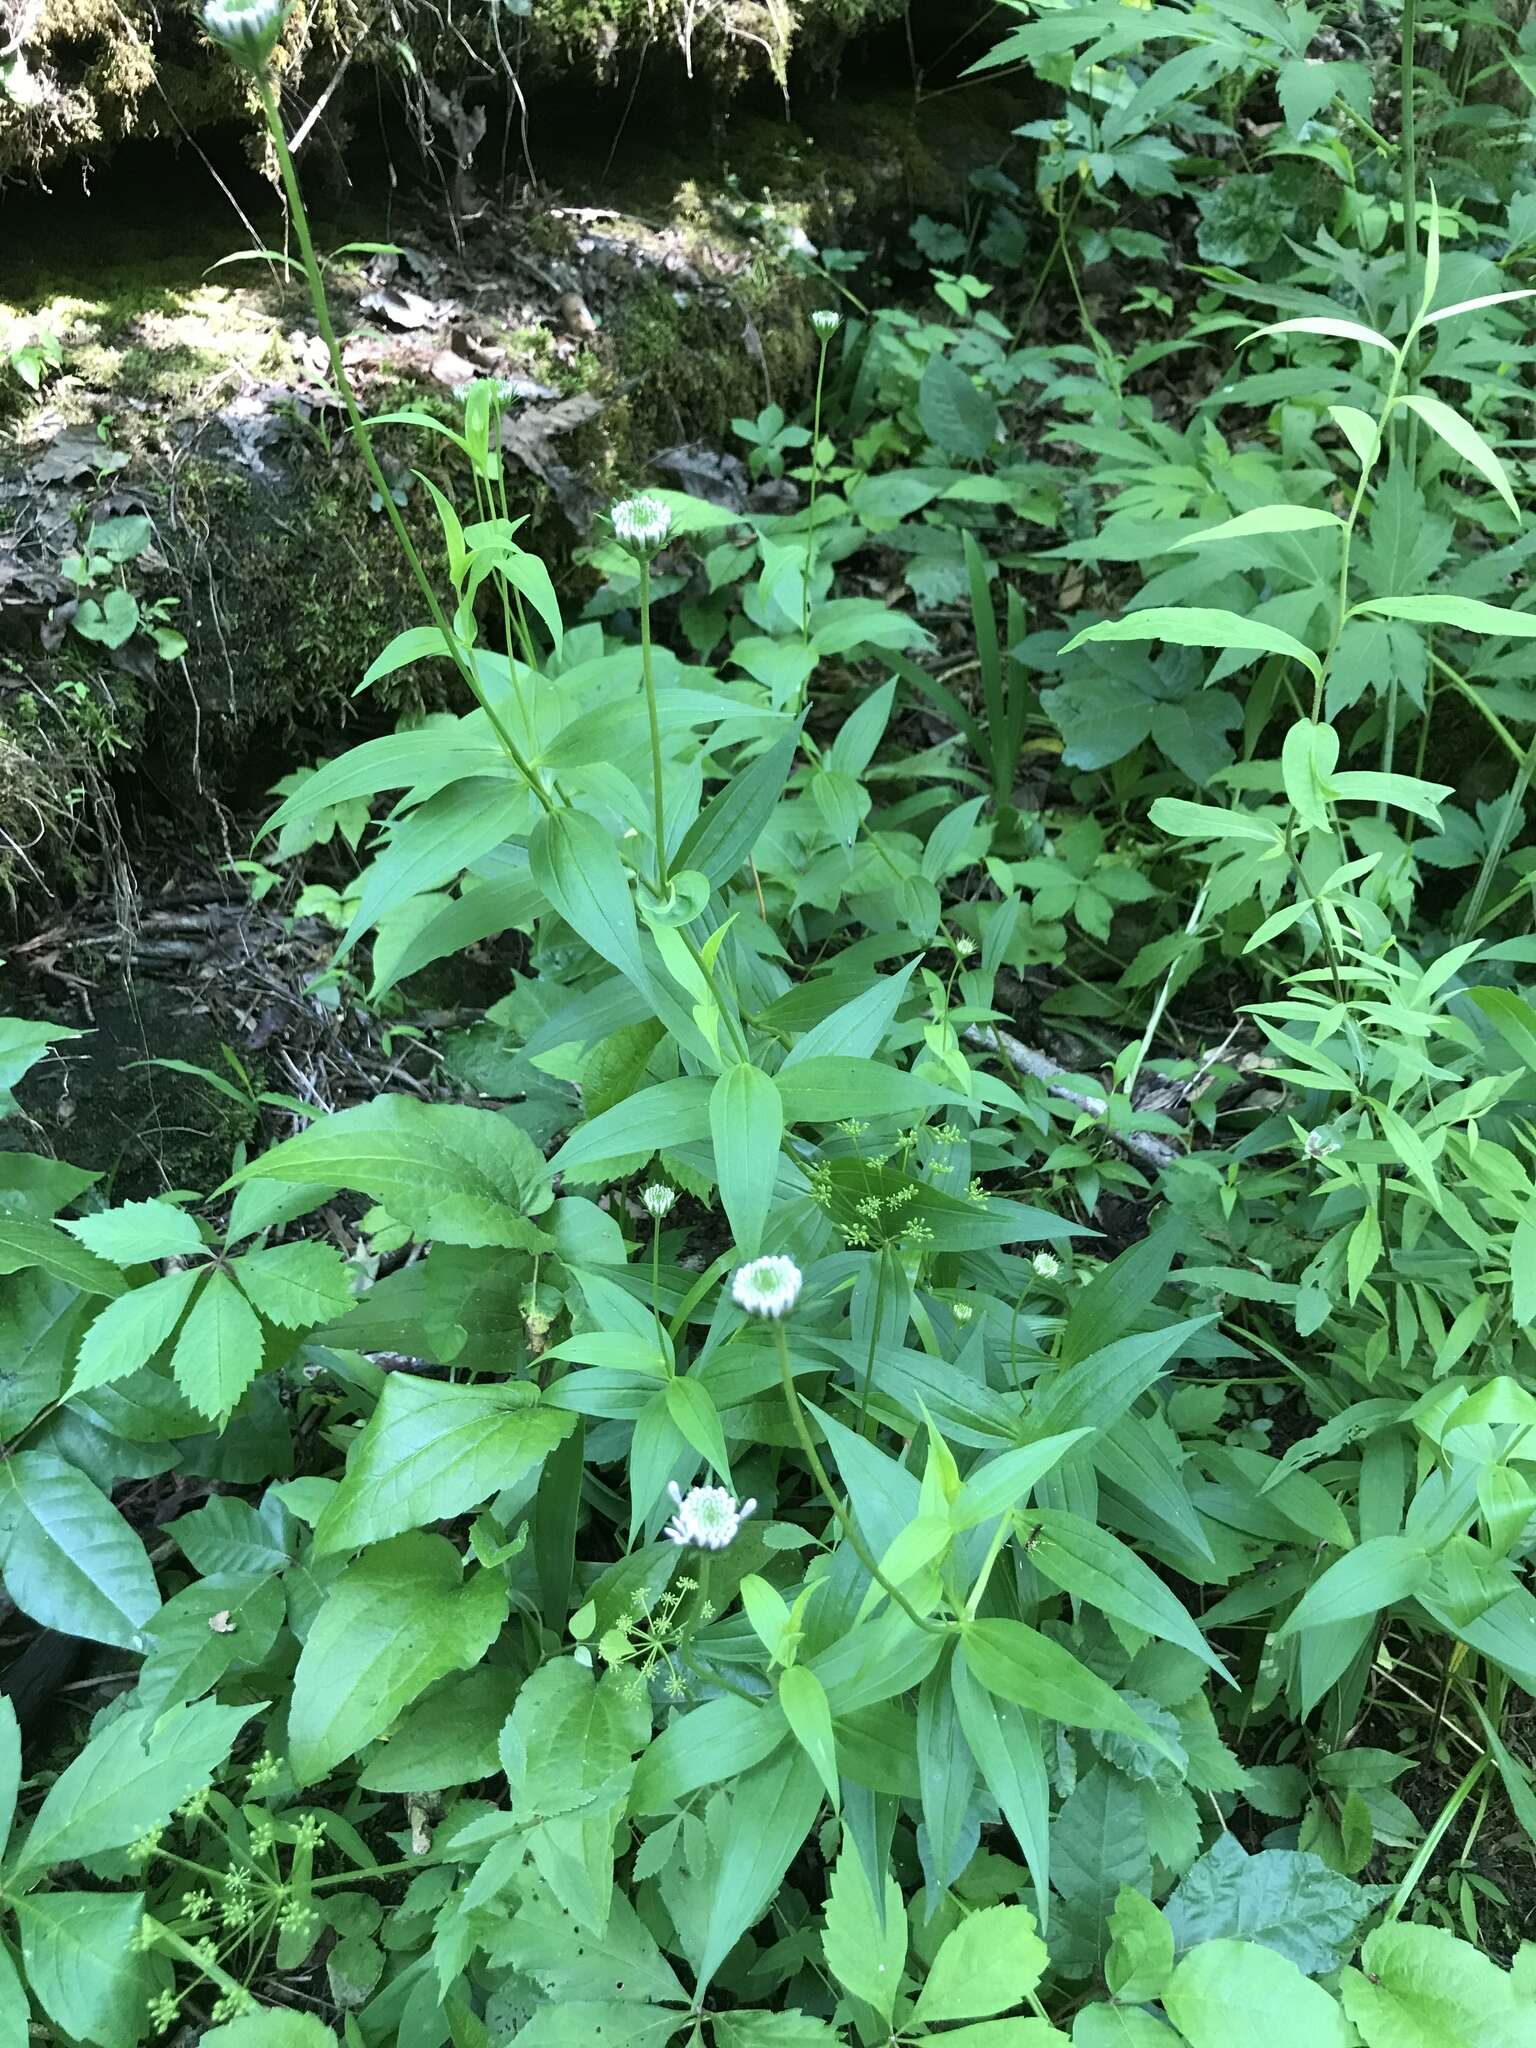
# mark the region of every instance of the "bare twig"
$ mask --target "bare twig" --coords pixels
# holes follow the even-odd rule
[[[986,1026],[970,1026],[963,1033],[966,1042],[1003,1057],[1016,1071],[1045,1082],[1049,1093],[1098,1121],[1107,1114],[1108,1104],[1103,1097],[1086,1094],[1062,1083],[1066,1070],[1040,1051],[1028,1046],[1009,1032]],[[1106,1134],[1112,1143],[1152,1171],[1160,1171],[1182,1157],[1180,1149],[1166,1138],[1150,1133],[1109,1129]]]

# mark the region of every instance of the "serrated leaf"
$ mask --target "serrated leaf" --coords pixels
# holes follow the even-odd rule
[[[352,1273],[338,1251],[314,1241],[301,1240],[248,1252],[232,1264],[231,1271],[244,1294],[267,1320],[288,1328],[301,1329],[316,1327],[347,1311],[353,1304]]]
[[[1105,1981],[1113,1996],[1130,2004],[1143,2004],[1161,1997],[1172,1969],[1175,1951],[1174,1932],[1167,1918],[1143,1892],[1128,1886],[1120,1887],[1109,1923],[1111,1943],[1105,1962]]]
[[[823,1950],[827,1966],[846,1990],[869,2006],[889,2025],[907,1954],[907,1924],[900,1888],[889,1875],[885,1875],[883,1923],[876,1910],[867,1875],[856,1848],[846,1843],[833,1870],[824,1911]]]
[[[17,1925],[28,1984],[47,2016],[71,2038],[98,2044],[100,2048],[135,2048],[142,2032],[138,2010],[145,1997],[146,1961],[134,1943],[145,1908],[142,1894],[53,1891],[16,1900]]]
[[[1163,1909],[1179,1949],[1186,1950],[1210,1939],[1234,1937],[1275,1949],[1308,1976],[1323,1976],[1338,1968],[1352,1951],[1359,1927],[1375,1905],[1378,1893],[1334,1872],[1319,1857],[1306,1851],[1271,1849],[1249,1855],[1231,1832],[1223,1832],[1185,1875]]]
[[[382,1733],[431,1684],[449,1672],[477,1664],[501,1629],[509,1607],[505,1575],[477,1569],[464,1581],[460,1556],[445,1538],[414,1531],[373,1547],[344,1571],[326,1595],[303,1646],[295,1676],[289,1716],[289,1759],[298,1784],[313,1784]]]
[[[319,1554],[353,1548],[468,1512],[536,1466],[575,1427],[572,1415],[537,1405],[535,1390],[523,1383],[453,1385],[398,1371],[387,1378],[375,1412],[350,1454],[344,1479],[316,1525],[315,1544]]]
[[[139,1708],[126,1711],[90,1740],[52,1785],[14,1862],[13,1871],[33,1873],[65,1861],[76,1861],[125,1847],[166,1820],[194,1792],[204,1787],[227,1757],[241,1728],[258,1709],[254,1706],[224,1706],[205,1701],[160,1715]]]
[[[1368,2048],[1529,2048],[1533,2030],[1528,2001],[1517,1996],[1513,1979],[1487,1957],[1445,1929],[1394,1922],[1375,1929],[1362,1946],[1358,1969],[1346,1969],[1340,1986],[1345,2012]]]
[[[1046,1946],[1039,1938],[1033,1914],[1024,1906],[998,1904],[973,1911],[945,1939],[934,1958],[916,2006],[915,2019],[926,2024],[991,2017],[1023,2002],[1039,1983],[1048,1961]]]
[[[172,1374],[187,1399],[202,1414],[219,1421],[231,1414],[262,1366],[265,1342],[259,1319],[245,1297],[223,1269],[211,1269],[186,1316],[171,1361]]]
[[[186,1211],[164,1201],[144,1200],[63,1223],[63,1227],[98,1256],[120,1266],[130,1266],[179,1254],[200,1253],[205,1249],[196,1222]]]
[[[70,1395],[76,1395],[128,1376],[146,1364],[174,1334],[198,1281],[208,1269],[200,1266],[175,1272],[119,1296],[94,1319],[80,1346]]]

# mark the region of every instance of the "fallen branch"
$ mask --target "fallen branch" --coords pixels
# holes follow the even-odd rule
[[[1050,1094],[1068,1103],[1098,1121],[1105,1117],[1109,1106],[1103,1097],[1087,1094],[1064,1084],[1066,1069],[1006,1031],[984,1026],[969,1026],[962,1035],[967,1043],[1000,1056],[1016,1070],[1044,1082]],[[1111,1142],[1141,1164],[1157,1173],[1183,1156],[1179,1147],[1167,1139],[1151,1133],[1110,1129],[1107,1134]]]

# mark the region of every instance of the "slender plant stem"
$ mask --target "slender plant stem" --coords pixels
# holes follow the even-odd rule
[[[1523,815],[1525,798],[1536,769],[1536,737],[1525,752],[1483,859],[1466,914],[1462,922],[1462,938],[1470,937],[1477,928],[1480,914],[1496,869],[1514,833],[1517,820]]]
[[[860,1395],[859,1426],[861,1436],[869,1436],[869,1401],[872,1385],[874,1364],[879,1338],[886,1283],[886,1252],[883,1248],[876,1253],[876,1285],[871,1330]]]
[[[838,1524],[863,1568],[913,1624],[929,1633],[950,1633],[947,1628],[918,1613],[898,1588],[886,1578],[859,1533],[851,1515],[839,1499],[817,1451],[795,1385],[783,1321],[776,1321],[775,1329],[779,1353],[781,1380],[791,1425],[811,1471]]]
[[[488,700],[437,595],[383,473],[344,365],[330,312],[322,271],[314,248],[306,210],[270,78],[264,69],[255,78],[278,163],[318,328],[336,386],[368,474],[451,659],[496,732],[499,741],[546,814],[555,808],[539,777]]]
[[[1417,158],[1415,92],[1415,61],[1417,26],[1417,0],[1403,0],[1399,70],[1401,142],[1399,167],[1405,261],[1411,305],[1418,259],[1417,210]],[[1406,451],[1410,477],[1417,469],[1417,415],[1410,410],[1406,430]],[[1416,364],[1416,336],[1411,333],[1404,351],[1404,366],[1411,374]]]
[[[651,575],[649,559],[642,555],[638,559],[640,589],[641,661],[647,707],[652,758],[656,894],[665,898],[669,885],[665,822],[665,789],[660,731],[654,674],[651,628]]]
[[[816,553],[815,515],[819,482],[821,421],[825,366],[830,336],[820,336],[813,414],[813,429],[806,557],[802,591],[802,639],[808,646],[811,579],[814,569]],[[802,693],[807,685],[803,681],[801,687]]]

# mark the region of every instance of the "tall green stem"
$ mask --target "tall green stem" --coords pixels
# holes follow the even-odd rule
[[[808,645],[811,580],[814,568],[816,551],[815,515],[819,482],[821,421],[825,365],[830,336],[821,336],[820,341],[813,413],[813,428],[806,559],[802,593],[802,638]]]
[[[659,720],[654,676],[651,628],[651,580],[649,559],[642,555],[638,559],[640,591],[641,660],[648,716],[652,759],[656,892],[659,897],[665,896],[669,886],[665,825],[665,790]]]
[[[1462,926],[1463,939],[1472,936],[1477,928],[1480,914],[1495,872],[1523,812],[1525,798],[1536,769],[1536,738],[1525,752],[1484,857]]]
[[[265,70],[256,73],[256,83],[275,151],[319,333],[326,351],[331,373],[368,474],[451,659],[496,732],[499,741],[546,813],[555,808],[539,777],[484,694],[476,674],[446,616],[379,463],[344,366],[330,311],[321,268],[314,248],[306,210],[270,77]]]
[[[808,1465],[839,1526],[864,1569],[914,1625],[930,1633],[949,1633],[945,1626],[921,1615],[885,1576],[865,1544],[850,1514],[839,1499],[816,1449],[795,1385],[783,1321],[775,1323],[782,1387],[791,1424]]]

